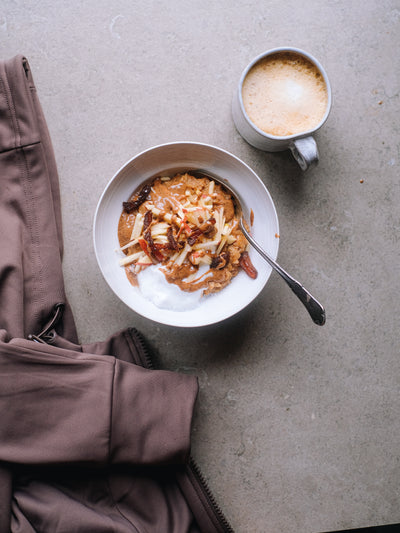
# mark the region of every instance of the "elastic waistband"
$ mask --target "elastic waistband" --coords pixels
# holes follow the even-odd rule
[[[6,151],[25,146],[39,142],[40,138],[36,115],[32,99],[32,91],[36,91],[28,61],[24,56],[18,55],[11,59],[0,62],[0,153]]]

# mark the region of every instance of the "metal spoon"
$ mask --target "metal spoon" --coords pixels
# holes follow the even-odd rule
[[[286,282],[295,294],[300,300],[306,308],[314,323],[321,326],[325,324],[326,319],[326,315],[324,307],[296,280],[292,277],[265,252],[249,233],[244,223],[245,219],[242,207],[246,205],[237,193],[226,180],[210,173],[211,172],[200,170],[191,171],[191,174],[197,177],[207,177],[220,183],[232,196],[235,202],[236,212],[239,219],[240,228],[248,241],[256,250],[269,264]],[[245,212],[246,218],[249,218],[249,213]]]

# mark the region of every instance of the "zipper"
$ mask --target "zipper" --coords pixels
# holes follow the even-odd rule
[[[203,502],[205,501],[210,509],[211,509],[223,533],[234,533],[234,531],[229,523],[222,510],[218,504],[204,476],[195,460],[190,456],[187,468],[189,471],[189,478],[192,484],[197,486],[200,489],[203,496]]]
[[[154,364],[149,351],[145,342],[143,335],[135,328],[130,328],[127,330],[129,333],[128,341],[131,340],[135,347],[139,357],[139,361],[142,366],[151,370],[155,370]]]
[[[218,525],[217,529],[222,533],[235,533],[217,502],[204,476],[195,460],[190,456],[186,467],[187,477],[198,495],[201,493],[201,501],[210,510]],[[136,328],[128,328],[129,338],[134,345],[138,354],[140,362],[144,367],[153,370],[155,369],[153,361],[151,357],[143,336]]]

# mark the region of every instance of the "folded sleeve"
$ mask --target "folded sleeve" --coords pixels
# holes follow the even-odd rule
[[[22,340],[6,343],[0,342],[0,461],[28,464],[52,464],[79,463],[104,465],[113,463],[146,464],[174,464],[184,462],[188,457],[190,450],[190,434],[194,405],[198,390],[198,383],[195,377],[167,371],[149,370],[110,356],[81,353]]]

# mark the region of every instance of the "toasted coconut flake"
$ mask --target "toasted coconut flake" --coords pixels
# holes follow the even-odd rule
[[[179,251],[176,252],[171,256],[170,260],[173,264],[175,262],[181,252]]]
[[[133,246],[138,243],[138,239],[135,239],[130,241],[119,249],[121,250],[122,251],[123,251],[132,246]]]
[[[158,222],[160,223],[156,223],[151,226],[151,234],[153,238],[159,235],[166,235],[168,230],[169,224],[168,224],[164,222]]]
[[[210,265],[212,260],[211,256],[206,254],[206,255],[201,256],[199,261],[199,265]]]
[[[180,253],[175,261],[175,264],[179,266],[181,266],[184,261],[185,260],[187,255],[191,250],[192,249],[190,245],[187,243],[186,243],[183,249]]]
[[[233,229],[233,224],[231,223],[225,223],[222,231],[222,235],[226,235],[226,236],[230,235]]]
[[[214,251],[219,244],[220,243],[220,239],[216,240],[210,240],[204,241],[200,243],[195,244],[193,247],[194,250],[202,250],[200,249]]]
[[[151,260],[146,253],[142,252],[141,251],[141,255],[138,258],[136,264],[143,266],[153,265],[151,264],[153,264]]]
[[[225,235],[223,235],[220,243],[216,251],[216,253],[218,256],[221,252],[223,248],[227,241],[227,236]]]
[[[138,212],[136,215],[134,224],[131,235],[131,240],[133,240],[139,238],[143,227],[144,215]]]
[[[158,235],[154,237],[154,242],[158,244],[162,244],[163,245],[168,243],[168,237],[165,235]]]
[[[225,224],[225,222],[224,211],[222,207],[216,211],[216,222],[217,230],[219,234],[222,234]]]
[[[161,210],[153,205],[149,206],[149,208],[155,216],[159,216],[162,212]]]
[[[137,260],[141,256],[143,252],[141,251],[127,256],[119,261],[120,266],[126,266],[132,263]]]

